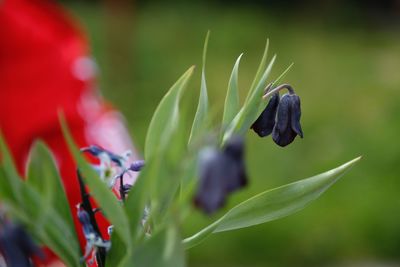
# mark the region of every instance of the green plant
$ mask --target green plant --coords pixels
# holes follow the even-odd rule
[[[231,189],[213,192],[218,199],[218,203],[202,203],[203,199],[210,200],[210,192],[219,186],[226,186],[223,180],[213,188],[205,186],[203,192],[196,191],[202,181],[197,179],[205,167],[207,179],[218,177],[214,174],[219,172],[217,161],[209,159],[210,153],[214,153],[212,159],[220,160],[232,144],[234,150],[239,146],[240,156],[236,161],[222,160],[228,169],[243,163],[241,157],[242,143],[231,143],[236,138],[242,138],[267,107],[269,97],[288,86],[277,86],[291,66],[276,79],[267,84],[275,60],[275,56],[267,63],[268,42],[253,82],[242,105],[240,104],[238,82],[240,55],[235,64],[229,81],[222,123],[214,126],[210,119],[205,70],[208,36],[204,48],[199,102],[189,137],[185,137],[185,130],[180,117],[179,103],[195,67],[189,68],[168,91],[159,104],[153,115],[146,137],[144,156],[146,164],[141,170],[136,183],[130,188],[121,192],[121,196],[129,195],[118,200],[105,182],[85,159],[74,142],[64,118],[60,116],[61,125],[66,139],[77,164],[80,181],[89,187],[90,193],[112,225],[111,244],[105,259],[105,266],[185,266],[185,250],[195,246],[214,233],[244,228],[278,219],[298,211],[317,198],[357,162],[360,157],[327,172],[283,186],[265,191],[239,204],[218,219],[191,236],[184,238],[181,233],[181,227],[193,209],[192,200],[194,195],[200,194],[203,198],[196,199],[195,204],[207,212],[212,212],[221,206],[227,194],[241,187],[247,181],[244,165],[231,173],[230,178],[240,172]],[[25,181],[19,176],[5,142],[0,135],[0,147],[3,158],[0,170],[0,199],[9,213],[23,224],[36,240],[50,248],[69,266],[80,266],[82,257],[65,194],[54,161],[48,148],[41,142],[36,143],[29,167],[28,176]],[[94,237],[93,242],[99,241],[96,246],[104,253],[108,245],[99,237]],[[123,191],[123,175],[129,168],[121,164],[118,178]],[[94,222],[80,214],[84,227]],[[294,110],[290,102],[285,102],[289,113]],[[288,118],[295,118],[299,124],[300,114]],[[96,257],[100,266],[104,264],[100,257]],[[208,162],[215,164],[210,172]],[[290,136],[289,144],[296,136]],[[294,132],[302,135],[301,129]],[[209,209],[204,207],[211,205]]]

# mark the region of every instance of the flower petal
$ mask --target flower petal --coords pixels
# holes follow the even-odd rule
[[[303,138],[303,134],[300,122],[301,113],[300,100],[299,96],[296,95],[292,95],[291,98],[291,127],[296,134]]]
[[[243,138],[238,136],[234,136],[227,142],[224,148],[223,152],[227,160],[226,165],[226,172],[227,170],[226,179],[226,186],[227,192],[232,192],[240,188],[244,187],[247,183],[247,178],[245,166],[244,161],[244,143]]]
[[[275,93],[271,98],[268,104],[264,110],[253,124],[251,128],[261,137],[269,136],[272,132],[275,122],[276,115],[280,99],[279,94],[280,93]]]
[[[279,104],[277,114],[277,119],[274,128],[274,130],[279,131],[280,134],[282,134],[286,131],[289,126],[290,120],[291,98],[289,94],[286,94],[282,96],[282,97]]]
[[[286,131],[282,133],[280,133],[278,129],[275,126],[274,129],[272,133],[272,138],[274,142],[278,145],[282,147],[284,147],[293,142],[296,136],[296,134],[290,127],[286,129]]]
[[[215,149],[207,148],[201,152],[200,157],[199,163],[200,179],[197,192],[194,201],[195,206],[201,209],[206,213],[211,214],[219,208],[223,206],[225,202],[225,197],[226,191],[223,177],[224,178],[226,174],[225,167],[226,164],[225,159],[222,153]]]

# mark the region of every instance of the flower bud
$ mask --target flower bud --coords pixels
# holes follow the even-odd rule
[[[230,159],[232,167],[226,170],[230,178],[226,180],[226,185],[228,192],[232,192],[240,188],[244,187],[247,183],[247,178],[244,161],[244,146],[243,139],[239,137],[235,136],[230,139],[225,146],[223,152],[226,157]]]
[[[294,94],[286,94],[282,96],[280,103],[278,107],[277,115],[277,119],[272,133],[272,137],[275,143],[283,147],[293,142],[293,141],[298,134],[301,138],[303,135],[300,123],[301,112],[300,105],[300,99],[298,95]]]
[[[224,179],[226,174],[224,169],[228,167],[227,161],[221,152],[216,149],[212,148],[206,148],[200,152],[199,161],[199,183],[196,195],[195,194],[194,202],[195,206],[201,209],[206,213],[211,214],[224,205],[226,192],[225,188]]]
[[[279,93],[275,93],[271,98],[268,104],[264,110],[253,124],[251,127],[260,137],[264,137],[269,135],[272,133],[274,125],[275,125],[275,120],[276,114],[280,100],[279,95]]]
[[[232,137],[227,143],[223,149],[219,150],[215,148],[207,148],[202,150],[199,157],[199,184],[197,192],[194,199],[194,205],[209,214],[214,212],[225,204],[225,200],[228,194],[246,185],[247,183],[247,176],[245,171],[245,167],[243,159],[244,150],[243,148],[244,144],[242,139],[238,137]]]

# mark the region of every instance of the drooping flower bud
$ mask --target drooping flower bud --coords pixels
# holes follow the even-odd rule
[[[293,93],[282,95],[282,97],[278,108],[277,115],[277,119],[272,133],[272,137],[275,143],[283,147],[293,142],[293,141],[297,135],[303,138],[303,134],[300,123],[301,112],[300,105],[300,97]]]
[[[268,104],[264,110],[253,124],[251,127],[260,137],[264,137],[269,135],[272,133],[274,125],[275,125],[275,120],[276,114],[280,100],[279,93],[275,93],[271,98],[268,103]]]
[[[232,137],[221,151],[215,148],[207,148],[202,150],[199,159],[199,183],[197,192],[194,199],[194,204],[205,212],[211,214],[224,205],[228,194],[246,185],[247,183],[247,178],[243,156],[244,152],[242,139],[238,137]]]
[[[240,188],[244,187],[247,183],[247,178],[244,161],[244,143],[242,138],[235,136],[230,139],[225,146],[223,151],[224,155],[230,159],[232,166],[227,170],[229,179],[227,179],[226,184],[228,192],[232,192]]]
[[[199,162],[199,182],[197,192],[195,196],[194,201],[195,206],[201,209],[206,213],[211,214],[219,208],[224,205],[226,192],[224,180],[225,175],[226,175],[224,170],[228,167],[227,161],[221,152],[214,148],[207,148],[200,151]]]

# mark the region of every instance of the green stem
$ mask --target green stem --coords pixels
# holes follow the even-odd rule
[[[214,232],[214,231],[218,226],[221,221],[222,221],[223,217],[221,218],[195,234],[189,237],[184,239],[182,242],[184,246],[185,249],[189,249],[199,244],[204,240],[211,234]]]

